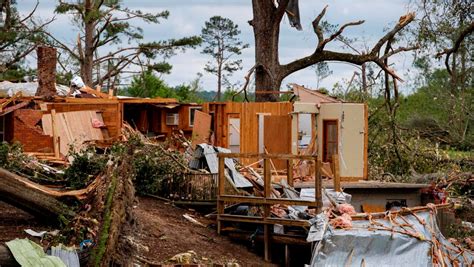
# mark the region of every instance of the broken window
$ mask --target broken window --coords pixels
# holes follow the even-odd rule
[[[199,107],[190,107],[189,110],[189,126],[192,127],[194,126],[194,122],[195,112],[196,110],[200,110],[203,108]]]
[[[338,121],[336,120],[324,120],[323,123],[323,162],[332,162],[332,156],[338,154]]]

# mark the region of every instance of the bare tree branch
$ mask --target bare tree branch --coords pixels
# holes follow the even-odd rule
[[[380,49],[400,31],[413,20],[415,16],[414,13],[408,13],[407,15],[400,17],[399,21],[392,30],[388,32],[375,44],[370,53],[354,54],[324,50],[324,46],[341,35],[345,28],[362,24],[364,21],[351,22],[343,25],[339,30],[328,38],[324,39],[323,33],[319,24],[326,11],[326,6],[313,22],[313,28],[319,40],[318,45],[315,50],[311,55],[301,58],[282,66],[279,74],[282,78],[296,71],[310,66],[323,61],[337,61],[353,63],[353,64],[360,65],[367,62],[373,62],[397,80],[402,81],[402,80],[392,69],[391,71],[383,61],[388,57],[403,51],[410,51],[418,48],[418,46],[408,47],[401,47],[390,52],[381,57],[380,56]]]
[[[455,42],[453,47],[448,49],[446,49],[436,54],[437,59],[438,58],[445,54],[446,54],[445,62],[446,68],[449,74],[452,75],[452,71],[449,65],[449,60],[450,56],[458,51],[464,39],[474,31],[474,21],[460,33]]]
[[[340,27],[338,31],[330,36],[329,38],[325,39],[319,44],[317,49],[322,50],[326,44],[332,41],[336,38],[341,35],[345,28],[351,26],[355,26],[363,24],[365,21],[363,20],[359,20],[361,21],[352,22],[344,24],[342,27]],[[319,40],[319,37],[318,38]]]
[[[312,25],[313,25],[313,29],[318,38],[318,48],[321,43],[322,43],[324,39],[321,27],[319,25],[322,18],[325,14],[328,7],[328,5],[326,5],[317,17],[313,20]]]
[[[286,11],[286,9],[289,3],[289,0],[279,0],[278,3],[278,7],[276,12],[276,16],[275,23],[279,24],[281,21]]]

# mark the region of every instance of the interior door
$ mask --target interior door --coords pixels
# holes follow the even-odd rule
[[[229,122],[228,129],[229,133],[229,149],[234,153],[240,153],[240,118],[235,116],[230,115],[228,122]]]
[[[332,156],[336,154],[338,154],[338,121],[336,120],[323,120],[323,162],[332,162]]]
[[[291,154],[291,116],[287,115],[274,115],[270,116],[264,116],[264,145],[267,150],[269,154]],[[280,170],[286,168],[286,160],[273,160],[276,168]]]

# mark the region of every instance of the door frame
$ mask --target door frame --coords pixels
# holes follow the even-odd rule
[[[325,162],[332,162],[332,158],[330,159],[326,159],[325,161],[327,147],[327,143],[326,141],[327,137],[326,124],[329,122],[335,122],[336,128],[336,139],[337,137],[336,144],[336,154],[340,153],[339,152],[339,120],[337,119],[323,119],[322,122],[322,155],[322,161]]]

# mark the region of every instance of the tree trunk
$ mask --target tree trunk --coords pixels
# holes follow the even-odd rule
[[[9,247],[3,246],[5,245],[0,245],[0,266],[5,267],[21,266],[16,262],[16,261],[8,248]]]
[[[68,216],[73,216],[74,212],[66,205],[44,191],[41,186],[34,183],[25,178],[12,173],[0,167],[0,199],[14,206],[24,210],[40,218],[43,218],[49,220],[54,219],[52,220],[58,219],[59,215]]]
[[[277,99],[274,94],[261,94],[261,92],[279,90],[283,78],[280,74],[280,66],[278,58],[278,49],[280,22],[275,18],[276,9],[272,1],[267,1],[253,0],[253,12],[254,18],[250,23],[253,27],[254,31],[255,45],[255,57],[256,67],[255,71],[256,99],[257,102],[270,101],[276,101]]]
[[[217,92],[217,96],[216,97],[217,101],[221,101],[221,94],[222,78],[222,64],[221,62],[218,66],[217,76],[218,76]]]
[[[365,63],[361,65],[361,71],[362,85],[363,93],[366,95],[363,97],[367,97],[368,92],[367,83],[366,69],[366,65]]]
[[[81,65],[81,72],[82,78],[85,84],[90,87],[93,87],[93,68],[94,46],[94,42],[95,20],[91,18],[93,17],[94,7],[91,0],[85,0],[85,13],[86,17],[84,22],[85,24],[85,34],[84,39],[85,37],[84,56],[83,61]]]

